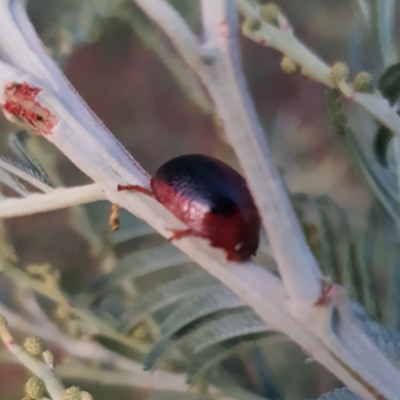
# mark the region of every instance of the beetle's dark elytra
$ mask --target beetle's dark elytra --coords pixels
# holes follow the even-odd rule
[[[192,235],[203,237],[210,240],[212,246],[224,249],[228,259],[240,261],[248,260],[257,250],[259,241],[260,219],[259,215],[245,181],[241,175],[228,165],[211,157],[200,155],[185,155],[173,159],[167,162],[160,167],[151,181],[151,185],[155,198],[188,226]]]

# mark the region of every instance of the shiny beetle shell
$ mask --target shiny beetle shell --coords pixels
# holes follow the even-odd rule
[[[222,248],[226,253],[228,260],[245,261],[255,254],[259,243],[260,219],[258,212],[245,181],[242,176],[228,165],[211,157],[200,155],[185,155],[173,159],[167,162],[160,167],[151,181],[151,187],[156,199],[161,203],[190,228],[190,234],[208,239],[213,247]]]

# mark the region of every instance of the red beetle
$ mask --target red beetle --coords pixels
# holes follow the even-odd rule
[[[177,217],[190,228],[182,231],[174,231],[171,240],[178,239],[184,236],[192,235],[208,239],[213,247],[221,248],[226,252],[227,260],[245,261],[255,254],[259,244],[259,234],[261,222],[258,212],[245,181],[241,175],[228,165],[214,158],[202,155],[186,155],[172,159],[161,166],[151,180],[152,192],[142,187],[135,185],[118,186],[118,190],[137,190],[143,193],[153,196]]]

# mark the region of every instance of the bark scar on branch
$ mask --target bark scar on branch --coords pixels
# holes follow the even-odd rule
[[[50,134],[52,130],[58,122],[57,117],[41,105],[36,99],[37,95],[43,90],[33,86],[25,82],[22,83],[12,82],[5,86],[4,93],[5,103],[1,105],[7,118],[12,116],[20,118],[34,129],[37,134]]]
[[[314,306],[318,307],[319,306],[326,306],[330,304],[341,292],[341,290],[340,286],[327,281],[324,281],[322,285],[322,291],[320,296],[314,304]]]

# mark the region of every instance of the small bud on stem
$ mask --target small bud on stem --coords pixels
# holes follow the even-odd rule
[[[29,379],[25,385],[25,391],[27,395],[31,398],[35,400],[38,400],[42,398],[44,394],[45,390],[45,386],[43,381],[36,377],[33,377]]]
[[[336,62],[331,68],[329,78],[331,83],[333,87],[338,87],[339,84],[348,80],[349,76],[349,70],[348,65],[342,62]]]
[[[291,74],[296,72],[299,71],[300,68],[298,64],[296,64],[293,60],[286,56],[285,55],[282,59],[281,63],[281,67],[284,72],[288,74]]]
[[[354,90],[357,92],[370,93],[374,91],[373,80],[372,76],[369,72],[363,71],[357,74],[354,79],[353,84]]]
[[[38,356],[42,354],[46,349],[46,346],[44,340],[38,337],[27,337],[24,343],[24,348],[27,353],[34,356]]]

